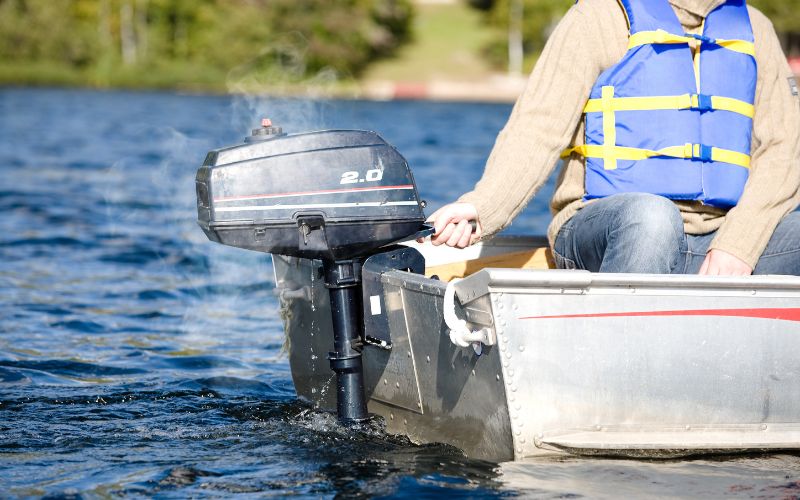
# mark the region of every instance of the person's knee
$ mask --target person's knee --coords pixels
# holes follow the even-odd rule
[[[680,212],[672,201],[652,194],[626,193],[603,198],[592,203],[577,215],[571,228],[575,236],[573,252],[578,267],[596,272],[616,272],[669,273],[680,268],[680,260],[685,248],[685,240]]]
[[[678,208],[668,199],[654,195],[637,193],[621,195],[621,209],[617,211],[614,226],[609,236],[609,247],[606,251],[608,259],[604,257],[603,270],[618,272],[657,273],[670,273],[680,269],[680,264],[685,242],[682,220]]]
[[[622,203],[622,209],[617,212],[617,230],[626,232],[626,239],[635,241],[640,245],[648,244],[657,246],[673,244],[680,241],[683,235],[683,224],[679,209],[671,200],[655,195],[643,193],[626,193],[619,196]]]

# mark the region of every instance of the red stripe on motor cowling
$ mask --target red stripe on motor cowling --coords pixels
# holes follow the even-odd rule
[[[586,318],[631,317],[684,316],[706,316],[739,317],[782,320],[800,322],[800,308],[761,308],[757,309],[718,309],[696,310],[653,311],[577,314],[521,317],[518,319],[563,319]]]
[[[215,198],[213,202],[230,201],[236,201],[252,199],[266,199],[274,197],[299,196],[321,194],[336,194],[352,192],[389,190],[400,189],[411,189],[414,185],[407,185],[384,186],[374,187],[353,188],[339,189],[332,189],[311,191],[261,194]]]

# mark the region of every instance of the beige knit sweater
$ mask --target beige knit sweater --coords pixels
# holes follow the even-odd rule
[[[616,0],[580,0],[564,17],[551,36],[505,126],[498,136],[482,177],[473,190],[458,199],[476,206],[485,239],[506,227],[536,193],[556,167],[560,152],[570,145],[583,143],[582,110],[598,75],[621,59],[627,49],[628,31],[623,12]],[[727,212],[695,202],[678,202],[687,234],[704,234],[718,230],[710,247],[726,251],[754,267],[779,221],[800,203],[800,101],[792,92],[789,80],[792,75],[771,23],[760,11],[750,7],[758,71],[750,177],[738,205]],[[561,226],[583,206],[585,165],[581,158],[574,155],[562,166],[551,203],[554,218],[548,231],[551,246]],[[702,19],[724,0],[669,0],[687,32],[699,33]]]

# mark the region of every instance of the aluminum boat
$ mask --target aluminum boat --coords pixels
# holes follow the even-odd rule
[[[363,300],[365,324],[364,373],[369,412],[385,417],[388,432],[403,435],[418,443],[444,442],[462,449],[468,456],[501,461],[553,453],[658,457],[800,449],[800,278],[780,276],[720,277],[589,273],[585,271],[553,269],[542,238],[500,237],[464,250],[412,244],[423,255],[428,266],[424,275],[397,269],[376,272],[365,265],[364,280],[380,286],[365,287]],[[318,261],[275,255],[274,266],[293,379],[299,397],[324,410],[336,410],[336,384],[326,358],[333,342],[330,305]],[[452,331],[464,330],[465,343]],[[450,307],[458,319],[445,319]]]

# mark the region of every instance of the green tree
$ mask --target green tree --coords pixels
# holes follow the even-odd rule
[[[485,52],[490,61],[498,67],[504,67],[508,62],[508,38],[512,20],[512,4],[516,2],[521,5],[523,16],[521,22],[522,47],[530,65],[532,58],[541,51],[548,37],[555,25],[574,2],[573,0],[467,0],[471,6],[484,11],[486,23],[495,28],[496,35],[488,45]]]
[[[784,47],[788,54],[792,55],[800,53],[800,14],[800,0],[750,0],[748,3],[757,8],[770,18],[774,25]]]
[[[748,3],[757,8],[770,18],[779,33],[800,33],[800,0],[749,0]]]
[[[97,85],[130,84],[154,84],[159,76],[164,82],[199,81],[223,83],[227,74],[234,69],[280,75],[285,80],[300,80],[325,69],[331,69],[343,76],[357,76],[372,60],[389,54],[408,39],[413,10],[409,0],[0,0],[0,64],[33,65],[48,64],[78,74]]]
[[[48,0],[0,0],[0,57],[7,60],[23,61],[28,60],[63,61],[73,65],[81,66],[90,63],[97,48],[97,41],[90,18],[86,14],[76,3]]]
[[[304,78],[326,69],[334,70],[339,76],[357,76],[371,61],[389,54],[409,38],[410,23],[413,12],[409,0],[340,0],[334,3],[327,0],[253,0],[248,2],[218,4],[217,8],[204,11],[196,24],[199,30],[191,56],[208,59],[216,66],[226,71],[236,69],[238,73],[259,73],[266,79],[290,80]]]

